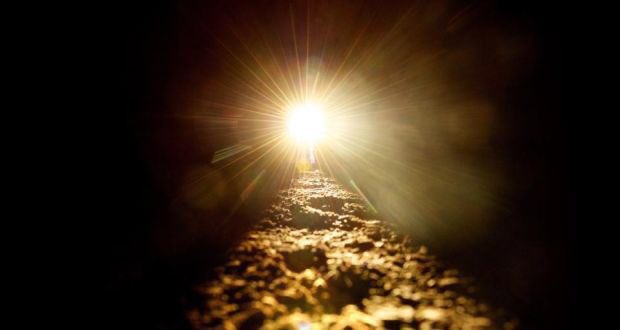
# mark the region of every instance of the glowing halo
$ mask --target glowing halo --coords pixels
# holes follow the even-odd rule
[[[326,130],[325,117],[322,106],[315,102],[307,102],[292,107],[287,114],[287,120],[286,120],[288,136],[298,143],[313,145],[326,136]]]

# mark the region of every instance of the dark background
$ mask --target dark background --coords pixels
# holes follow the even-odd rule
[[[455,109],[457,130],[447,129],[442,111],[394,112],[376,117],[375,141],[399,150],[389,156],[421,170],[418,176],[367,155],[376,167],[363,166],[342,156],[351,173],[335,173],[345,185],[352,177],[384,216],[468,274],[477,276],[486,298],[517,313],[524,328],[570,328],[576,297],[576,264],[574,258],[576,218],[572,147],[572,117],[565,104],[564,77],[565,21],[558,6],[533,2],[451,2],[424,5],[409,18],[405,14],[403,31],[412,33],[411,41],[398,40],[398,51],[391,50],[380,72],[367,71],[367,75],[415,71],[392,91],[402,94],[409,86],[430,80],[431,89],[420,94],[437,109]],[[118,328],[182,327],[182,292],[222,259],[223,253],[252,222],[287,176],[280,167],[270,167],[253,196],[240,205],[237,201],[247,182],[258,175],[261,166],[253,166],[241,175],[235,176],[252,158],[222,170],[209,164],[214,152],[236,141],[235,111],[206,110],[205,100],[229,100],[235,81],[226,73],[232,64],[211,36],[221,36],[220,41],[233,45],[229,26],[236,25],[242,33],[262,25],[266,33],[279,27],[292,5],[295,12],[303,13],[305,2],[159,2],[94,4],[80,11],[78,48],[76,60],[82,71],[75,90],[84,96],[83,113],[75,117],[77,154],[83,155],[72,171],[83,180],[81,188],[69,193],[83,211],[75,226],[84,245],[82,258],[95,265],[83,278],[95,288],[90,298],[106,311],[93,319],[92,324]],[[397,1],[337,2],[330,4],[320,1],[313,4],[313,17],[337,21],[333,45],[346,43],[362,24],[375,17],[365,42],[372,45],[411,4]],[[471,126],[480,129],[482,115],[458,106],[465,104],[493,104],[493,132],[482,137],[466,135]],[[494,199],[484,200],[479,209],[470,189],[456,190],[455,186],[424,182],[424,177],[439,177],[451,182],[469,182]],[[200,207],[183,198],[186,181],[210,187],[201,193]],[[399,57],[409,54],[434,54],[427,73],[422,62],[402,67]],[[412,217],[408,205],[421,197],[430,199],[416,223],[401,220]],[[394,192],[385,200],[385,188],[394,183],[392,179],[413,186],[412,191]],[[195,120],[196,113],[228,120]],[[407,96],[399,102],[407,103],[420,95]],[[461,12],[462,24],[450,19]],[[332,45],[335,58],[344,51]],[[467,144],[454,143],[454,133],[460,141],[474,141]],[[409,135],[412,127],[418,132],[416,139]],[[469,180],[452,173],[465,173]],[[370,77],[367,86],[375,87]]]

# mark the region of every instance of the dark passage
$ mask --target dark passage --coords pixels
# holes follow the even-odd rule
[[[576,299],[576,202],[573,174],[573,117],[566,107],[564,91],[565,16],[554,5],[523,1],[200,1],[108,2],[82,14],[91,27],[77,44],[90,40],[95,47],[79,54],[87,79],[74,82],[87,90],[84,110],[74,117],[82,132],[72,137],[81,160],[70,165],[85,186],[61,196],[75,206],[79,217],[71,225],[83,238],[74,264],[92,263],[94,267],[79,277],[91,291],[81,302],[92,312],[91,325],[109,329],[179,329],[233,324],[239,328],[292,322],[303,328],[318,323],[358,322],[368,327],[456,328],[517,326],[526,329],[571,329]],[[318,86],[335,93],[330,107],[342,115],[329,124],[341,123],[346,134],[317,148],[318,173],[299,175],[295,157],[287,157],[286,148],[264,137],[275,130],[270,118],[280,116],[282,95],[292,96],[306,71]]]

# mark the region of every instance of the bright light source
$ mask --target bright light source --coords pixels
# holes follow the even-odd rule
[[[288,113],[287,124],[288,135],[298,142],[314,144],[326,135],[325,120],[322,107],[318,104],[308,102],[292,108]]]

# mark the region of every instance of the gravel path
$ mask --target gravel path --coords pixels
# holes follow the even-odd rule
[[[192,326],[197,329],[219,328],[224,329],[369,329],[377,328],[400,329],[512,329],[517,323],[501,311],[478,301],[472,281],[461,276],[457,270],[446,268],[422,246],[415,247],[406,236],[401,236],[367,210],[361,197],[347,191],[335,182],[316,171],[304,173],[297,178],[290,188],[281,192],[272,206],[265,212],[264,217],[231,252],[227,263],[216,270],[216,275],[195,289],[201,303],[188,307],[186,315]]]

